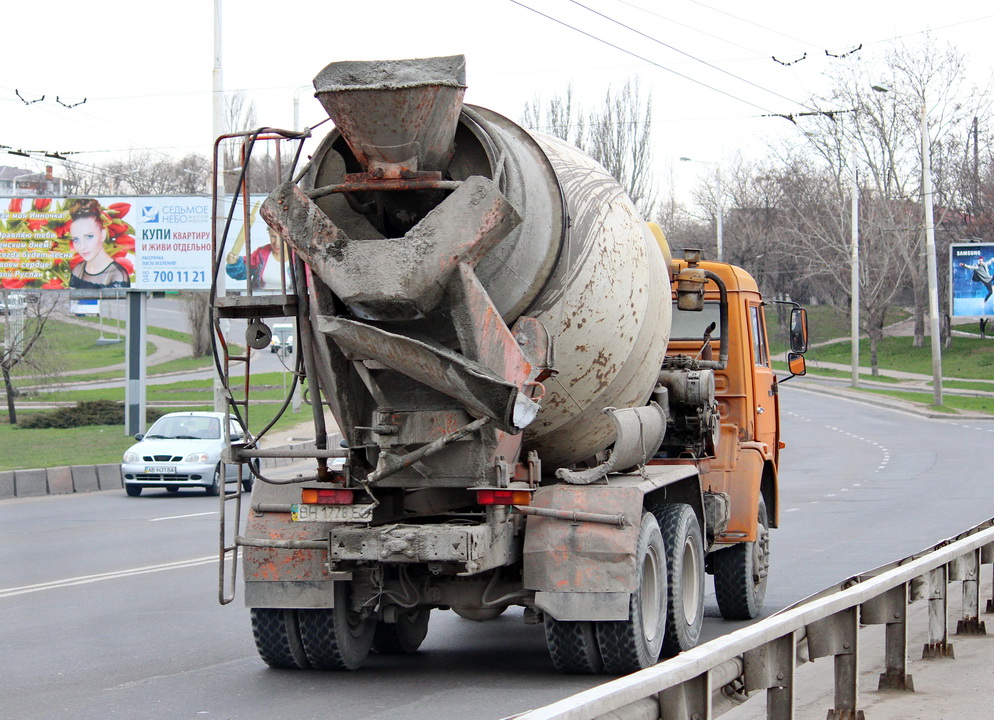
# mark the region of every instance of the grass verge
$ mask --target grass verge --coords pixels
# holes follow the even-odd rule
[[[88,465],[120,462],[124,451],[135,442],[133,438],[124,434],[124,425],[89,426],[65,429],[25,429],[2,422],[0,426],[0,446],[5,450],[0,456],[0,471],[33,468],[45,468],[72,465]],[[289,409],[274,426],[271,432],[279,432],[310,421],[310,410],[306,405],[300,413],[294,413]],[[257,432],[262,429],[276,411],[277,405],[253,409],[250,418],[251,429]],[[169,408],[170,412],[185,410],[212,410],[211,406],[192,406],[181,408]]]

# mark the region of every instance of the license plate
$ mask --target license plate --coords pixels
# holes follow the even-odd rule
[[[144,469],[144,473],[149,474],[176,474],[176,467],[168,465],[146,465]]]
[[[297,522],[335,522],[368,523],[372,520],[373,505],[316,505],[295,504],[291,506],[291,520]]]

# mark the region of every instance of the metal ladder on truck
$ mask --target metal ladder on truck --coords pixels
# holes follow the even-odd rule
[[[287,251],[284,243],[281,254],[281,287],[278,293],[258,294],[254,292],[250,262],[252,254],[251,227],[254,216],[248,174],[253,146],[259,140],[302,140],[309,135],[265,128],[253,132],[222,135],[215,141],[213,169],[213,210],[212,255],[214,263],[212,293],[212,330],[215,340],[215,357],[223,390],[220,394],[226,414],[240,419],[244,432],[249,432],[251,350],[268,346],[272,331],[262,322],[266,318],[298,317],[297,296],[286,287]],[[243,481],[252,471],[249,467],[251,451],[247,451],[238,464],[237,484],[234,492],[229,493],[224,482],[219,495],[219,556],[218,599],[222,605],[233,602],[236,592],[238,554],[242,513],[241,500]],[[226,231],[239,203],[241,204],[246,264],[246,295],[217,294],[217,283],[225,253]],[[218,202],[218,183],[219,151],[222,141],[241,138],[241,168],[240,191],[233,202],[223,229],[219,229]],[[248,321],[244,354],[232,354],[223,333],[221,323],[232,318]],[[244,386],[238,397],[232,391],[231,370],[239,364],[244,364]],[[282,178],[282,169],[278,142],[275,162],[277,176]],[[229,534],[228,503],[233,503],[234,518]],[[227,458],[235,457],[229,432],[227,442]]]

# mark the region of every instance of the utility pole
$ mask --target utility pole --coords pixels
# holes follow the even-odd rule
[[[851,232],[851,343],[852,347],[851,364],[851,384],[853,388],[859,387],[860,324],[860,278],[859,255],[859,226],[858,217],[859,193],[857,159],[855,149],[851,153],[852,167]]]
[[[214,33],[212,83],[213,137],[211,145],[219,137],[225,133],[223,81],[222,68],[222,0],[214,0]],[[224,179],[223,172],[216,172],[215,186],[213,190],[217,215],[213,219],[215,230],[215,237],[220,242],[223,236],[223,225],[225,198]],[[222,412],[228,408],[224,393],[223,379],[217,374],[214,379],[213,403],[215,411]],[[225,293],[225,274],[222,268],[212,267],[215,283],[217,297],[223,297]],[[215,257],[211,260],[216,264],[221,264],[223,248],[215,248]]]
[[[926,244],[932,364],[933,368],[933,378],[934,404],[940,407],[943,403],[942,384],[941,348],[937,278],[937,267],[934,226],[933,195],[931,176],[930,142],[928,133],[927,106],[923,99],[921,111],[922,153],[922,180],[924,200]]]

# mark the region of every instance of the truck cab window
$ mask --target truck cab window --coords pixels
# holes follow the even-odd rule
[[[703,336],[706,329],[713,321],[715,328],[711,335],[713,341],[720,339],[720,306],[718,302],[705,302],[703,311],[682,311],[678,309],[677,303],[673,301],[671,339],[678,340],[700,340]]]
[[[756,366],[769,367],[770,363],[763,326],[761,311],[761,307],[753,304],[750,308],[751,327],[753,340],[753,351],[754,363]]]

